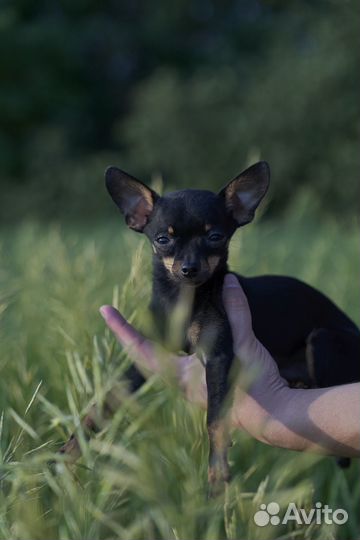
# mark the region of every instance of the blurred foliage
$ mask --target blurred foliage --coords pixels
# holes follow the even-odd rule
[[[345,216],[355,212],[360,155],[358,151],[360,114],[358,29],[360,20],[360,5],[354,0],[229,0],[183,0],[148,2],[144,0],[3,0],[0,9],[0,175],[1,189],[0,210],[2,220],[18,220],[26,216],[88,218],[104,215],[110,207],[103,189],[103,171],[107,164],[115,164],[148,181],[153,174],[163,174],[166,187],[206,186],[217,189],[249,163],[260,157],[269,161],[273,172],[272,204],[268,212],[282,211],[304,189],[310,191],[319,208]]]
[[[207,467],[207,438],[204,412],[186,402],[180,392],[154,375],[136,395],[126,399],[111,421],[85,448],[82,460],[69,470],[59,467],[61,474],[51,475],[46,464],[59,446],[79,424],[79,417],[96,396],[98,400],[122,372],[126,357],[97,312],[100,304],[113,302],[137,327],[142,327],[150,294],[150,271],[151,249],[144,239],[115,222],[74,226],[52,224],[46,228],[37,223],[4,228],[0,233],[0,539],[73,539],[169,540],[266,539],[351,540],[359,539],[360,461],[355,459],[348,470],[341,470],[332,458],[294,452],[270,447],[255,440],[244,432],[234,433],[235,445],[229,450],[233,480],[225,496],[212,501],[206,499]],[[303,197],[285,220],[254,224],[237,232],[231,244],[231,269],[247,274],[281,272],[300,277],[328,294],[359,324],[357,250],[360,236],[356,225],[340,224],[337,219],[312,220],[311,201]],[[349,522],[339,527],[323,524],[256,527],[252,517],[262,502],[278,501],[284,511],[290,500],[309,510],[318,500],[332,508],[344,508],[349,514]]]

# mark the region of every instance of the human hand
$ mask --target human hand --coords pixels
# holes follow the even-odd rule
[[[225,278],[223,290],[223,302],[231,326],[233,337],[235,361],[240,361],[242,380],[248,380],[248,387],[235,381],[234,397],[232,407],[229,411],[229,421],[235,427],[242,428],[259,440],[270,445],[302,451],[306,450],[343,456],[360,456],[358,411],[360,404],[360,383],[329,388],[303,390],[289,388],[285,380],[281,377],[275,361],[267,350],[257,339],[253,331],[250,311],[246,297],[236,277],[229,273]],[[145,373],[158,373],[173,372],[179,385],[189,400],[206,408],[207,404],[207,391],[204,367],[195,354],[186,356],[170,355],[150,340],[146,339],[126,321],[118,311],[111,306],[103,306],[100,311],[106,322],[118,340],[129,352],[137,367]]]
[[[229,421],[233,426],[242,428],[257,439],[270,445],[297,450],[306,450],[343,456],[360,456],[360,430],[358,412],[360,405],[360,383],[351,384],[328,388],[303,390],[289,388],[285,380],[281,378],[276,364],[268,351],[257,339],[253,331],[250,311],[246,297],[236,277],[229,273],[224,279],[223,302],[232,330],[234,347],[235,361],[240,361],[242,378],[251,382],[247,387],[235,380],[233,404],[229,411]],[[177,383],[189,401],[207,408],[207,393],[205,369],[195,354],[182,356],[170,354],[150,340],[146,339],[112,306],[103,306],[100,310],[107,324],[118,340],[128,351],[139,370],[145,373],[158,373],[162,375],[174,375]],[[80,455],[80,448],[76,436],[73,437],[59,450],[74,462]],[[93,431],[96,426],[94,415],[91,411],[84,420],[84,427],[89,431]],[[252,377],[246,377],[251,371]],[[94,404],[95,416],[97,408]]]

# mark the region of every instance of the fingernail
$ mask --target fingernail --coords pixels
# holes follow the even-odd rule
[[[107,307],[106,305],[99,307],[99,311],[102,317],[106,320],[107,318]]]
[[[234,274],[229,273],[228,275],[227,273],[224,279],[224,286],[227,288],[239,287],[239,283],[238,280]]]

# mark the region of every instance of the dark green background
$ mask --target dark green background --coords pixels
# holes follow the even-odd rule
[[[115,164],[146,181],[162,177],[165,188],[196,186],[217,189],[246,166],[259,158],[268,160],[272,166],[273,180],[268,215],[278,215],[305,191],[313,201],[316,210],[344,217],[355,214],[357,203],[357,186],[360,167],[359,136],[359,45],[360,8],[356,0],[262,0],[156,0],[2,0],[0,14],[0,179],[1,195],[0,210],[2,221],[16,221],[29,216],[47,219],[92,218],[106,216],[111,209],[103,185],[103,169],[110,164]]]

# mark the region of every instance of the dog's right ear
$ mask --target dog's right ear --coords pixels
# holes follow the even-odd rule
[[[154,204],[159,197],[156,193],[144,184],[130,175],[115,167],[107,167],[105,174],[105,180],[107,189],[110,195],[124,216],[128,226],[138,232],[142,232],[147,223],[150,216],[153,210]]]

